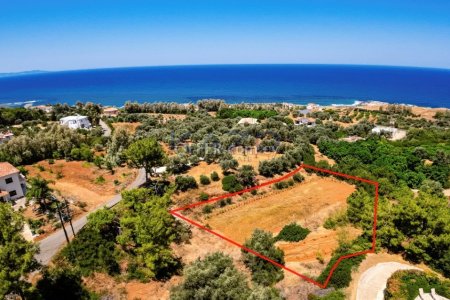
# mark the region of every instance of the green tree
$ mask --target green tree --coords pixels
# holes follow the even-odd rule
[[[61,299],[74,300],[85,300],[92,299],[89,293],[83,285],[81,274],[71,267],[57,267],[53,268],[48,268],[44,269],[42,278],[37,283],[37,295],[33,298],[38,298],[48,300],[57,300]]]
[[[27,199],[31,200],[32,199],[36,201],[40,206],[43,211],[46,211],[48,207],[48,201],[50,200],[52,191],[53,191],[49,186],[50,181],[38,176],[28,179],[29,187],[26,194]]]
[[[249,165],[243,165],[240,169],[239,167],[238,173],[236,177],[240,184],[244,187],[250,187],[256,185],[257,182],[256,177],[256,173],[254,170],[253,166]]]
[[[284,278],[283,270],[277,266],[255,255],[244,250],[242,250],[242,254],[244,263],[252,272],[252,280],[257,283],[263,285],[272,285]],[[253,233],[251,238],[244,243],[245,247],[253,250],[271,259],[280,264],[284,264],[284,252],[274,245],[275,241],[271,233],[258,229],[256,229]]]
[[[152,138],[143,138],[145,139],[138,140],[134,142],[129,146],[125,152],[125,154],[129,161],[130,165],[139,168],[144,168],[146,175],[146,179],[148,179],[148,174],[152,174],[154,168],[163,165],[166,160],[166,156],[162,148],[156,140]]]
[[[231,258],[223,253],[217,252],[208,255],[203,259],[198,259],[185,268],[183,277],[184,281],[179,285],[172,289],[170,297],[173,300],[208,299],[248,299],[250,292],[245,276],[236,269]],[[261,298],[251,298],[254,299],[263,299]]]
[[[22,295],[26,292],[30,285],[26,280],[27,275],[38,268],[38,264],[34,257],[37,252],[37,247],[28,242],[22,237],[21,232],[23,228],[23,220],[21,216],[13,211],[10,205],[5,203],[0,203],[0,299],[11,293]]]
[[[175,258],[170,247],[171,243],[179,241],[183,230],[180,224],[168,211],[172,191],[170,191],[162,197],[154,195],[148,189],[137,189],[129,191],[122,192],[123,199],[121,203],[123,206],[122,216],[120,219],[120,224],[121,232],[117,239],[123,250],[132,255],[133,259],[129,268],[131,272],[130,276],[144,281],[155,278],[166,278],[178,270],[180,266],[179,260]]]

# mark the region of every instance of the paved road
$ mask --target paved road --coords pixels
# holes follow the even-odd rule
[[[40,250],[40,254],[36,255],[36,259],[43,265],[47,265],[62,246],[66,245],[66,241],[64,233],[62,229],[59,230],[50,235],[42,240],[38,243]],[[145,182],[145,171],[141,168],[136,178],[126,189],[130,189],[138,187]],[[76,234],[87,222],[87,215],[86,215],[72,222],[74,230]],[[119,194],[110,199],[107,203],[98,207],[90,213],[99,209],[105,206],[109,208],[117,204],[121,199],[121,195]],[[69,224],[67,223],[65,227],[70,239],[73,235]]]
[[[102,128],[104,133],[104,136],[108,136],[107,137],[111,136],[111,130],[107,124],[102,120],[100,118],[99,123],[99,124]]]
[[[358,284],[356,296],[356,300],[366,300],[370,299],[377,300],[384,300],[384,291],[387,286],[387,281],[391,276],[395,272],[399,270],[408,270],[410,269],[421,270],[413,266],[396,262],[387,262],[385,263],[379,263],[365,271],[360,278]]]

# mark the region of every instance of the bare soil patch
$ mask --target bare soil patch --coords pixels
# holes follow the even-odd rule
[[[112,125],[115,129],[122,128],[126,129],[129,133],[134,134],[138,126],[142,125],[141,124],[140,122],[115,122],[117,123],[112,123]]]
[[[48,185],[55,191],[56,195],[63,197],[71,204],[70,207],[74,214],[73,218],[75,219],[96,208],[104,204],[115,195],[119,193],[135,179],[138,171],[127,167],[122,167],[116,168],[114,174],[106,170],[97,167],[90,163],[79,161],[75,161],[55,160],[54,164],[50,164],[48,161],[42,161],[34,165],[25,167],[29,173],[28,177],[34,177],[39,176],[45,179],[53,181]],[[33,207],[29,206],[24,212],[25,217],[33,219],[38,219],[44,216],[38,215],[33,211]],[[46,224],[43,228],[47,233],[39,236],[39,240],[54,230],[50,224]],[[44,167],[42,172],[37,166]]]

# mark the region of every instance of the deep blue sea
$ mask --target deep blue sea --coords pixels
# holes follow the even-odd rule
[[[401,103],[433,107],[450,107],[450,69],[438,69],[374,66],[334,65],[208,65],[206,66],[183,66],[120,68],[51,72],[0,77],[0,105],[22,105],[28,101],[35,101],[34,105],[60,102],[72,104],[78,101],[91,101],[109,105],[122,106],[125,101],[152,102],[164,101],[188,103],[204,98],[221,98],[230,103],[251,102],[286,102],[303,104],[314,102],[322,105],[339,104],[352,104],[356,101],[375,100],[393,103]]]

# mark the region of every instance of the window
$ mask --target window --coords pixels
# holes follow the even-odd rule
[[[17,195],[17,192],[14,190],[9,192],[10,197],[13,197]]]
[[[13,182],[13,178],[11,177],[5,179],[6,184],[9,184]]]

